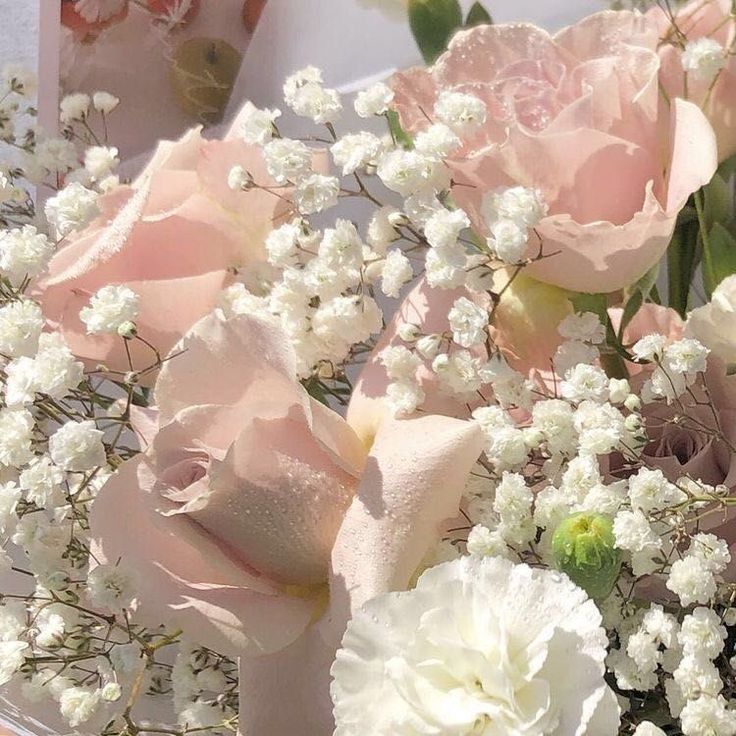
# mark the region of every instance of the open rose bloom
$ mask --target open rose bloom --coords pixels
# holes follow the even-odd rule
[[[695,0],[672,11],[600,11],[553,34],[530,23],[487,24],[478,3],[401,2],[401,13],[382,15],[379,0],[268,0],[240,81],[245,88],[265,72],[227,132],[196,129],[157,146],[150,162],[132,181],[105,124],[127,104],[110,93],[64,97],[60,135],[25,136],[20,115],[32,104],[33,78],[18,67],[0,67],[0,134],[21,162],[0,161],[0,736],[141,736],[148,734],[238,736],[736,736],[736,169],[732,166],[734,13],[730,0]],[[69,0],[97,29],[78,29],[86,47],[112,39],[155,1]],[[169,40],[212,17],[217,1],[174,0],[182,24],[165,32]],[[341,60],[339,70],[297,65],[301,46],[292,35]],[[293,66],[275,94],[264,81],[281,65]],[[357,71],[370,80],[348,97],[341,82]],[[351,43],[350,28],[377,54],[369,64]],[[39,207],[25,187],[32,175],[49,199]],[[412,51],[437,61],[427,67],[403,68]],[[217,66],[217,47],[205,44],[205,64]],[[248,0],[244,15],[252,20],[265,5]]]
[[[554,35],[528,24],[483,26],[459,33],[432,69],[415,69],[395,75],[393,83],[402,124],[414,134],[433,121],[435,106],[443,92],[470,93],[485,103],[486,119],[462,137],[463,147],[447,161],[453,176],[453,198],[469,214],[478,235],[490,235],[481,206],[486,193],[518,183],[541,190],[549,209],[528,246],[529,257],[540,251],[550,256],[530,266],[529,275],[562,287],[584,292],[611,292],[637,281],[660,259],[669,242],[679,212],[689,195],[712,178],[717,159],[713,133],[701,109],[679,98],[664,105],[659,88],[656,26],[636,13],[601,13],[592,16]]]
[[[127,372],[132,364],[139,370],[156,362],[156,355],[141,340],[130,343],[131,361],[118,337],[110,335],[89,335],[78,314],[97,290],[108,284],[125,285],[140,297],[140,313],[136,323],[140,337],[164,356],[187,329],[216,306],[221,292],[239,274],[246,282],[257,286],[261,271],[266,269],[264,241],[271,229],[289,218],[294,210],[286,198],[261,189],[237,193],[228,187],[228,173],[236,163],[251,171],[265,186],[270,182],[260,150],[237,139],[238,121],[228,139],[205,141],[199,129],[190,130],[177,142],[161,142],[150,163],[131,185],[120,185],[98,199],[99,216],[86,228],[67,237],[50,264],[48,273],[39,284],[41,302],[49,322],[58,326],[70,346],[92,369],[99,363],[117,372]]]
[[[225,323],[213,315],[197,323],[175,350],[184,352],[185,360],[174,358],[164,365],[155,387],[156,418],[143,422],[141,433],[146,452],[123,465],[96,500],[92,524],[99,560],[122,560],[139,572],[141,612],[149,621],[168,620],[197,633],[198,640],[216,649],[242,655],[246,675],[263,685],[284,658],[295,680],[290,707],[243,690],[245,723],[262,724],[244,733],[279,732],[275,724],[294,729],[301,723],[324,729],[331,720],[326,669],[320,667],[334,655],[351,611],[373,595],[405,586],[449,519],[456,515],[464,483],[481,449],[480,431],[470,423],[434,416],[383,423],[371,448],[364,446],[348,422],[307,395],[296,379],[295,357],[284,335],[267,323],[244,317]],[[285,654],[263,657],[288,648]]]

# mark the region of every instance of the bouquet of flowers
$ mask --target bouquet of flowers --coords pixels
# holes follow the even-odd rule
[[[465,18],[456,0],[410,0],[407,13],[426,61],[344,99],[313,66],[296,71],[284,84],[285,113],[247,103],[221,140],[191,129],[179,141],[161,141],[146,168],[130,182],[116,174],[119,158],[105,131],[126,102],[107,92],[70,94],[61,102],[61,133],[55,138],[34,128],[31,75],[12,65],[1,72],[0,125],[5,160],[0,179],[0,723],[13,734],[321,736],[734,736],[736,732],[736,308],[736,8],[730,0],[704,0],[599,12],[553,35],[530,24],[497,25],[478,3]],[[306,138],[288,135],[295,115],[315,124]],[[344,122],[349,105],[364,123],[362,131]]]

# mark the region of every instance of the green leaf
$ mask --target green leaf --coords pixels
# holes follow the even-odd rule
[[[667,257],[668,269],[668,304],[684,318],[688,309],[691,284],[700,259],[700,252],[698,234],[699,228],[696,215],[693,207],[685,207],[680,213],[674,233],[668,249]]]
[[[465,22],[465,26],[469,28],[480,25],[492,24],[493,20],[490,14],[480,2],[475,2],[470,9]]]
[[[398,113],[394,110],[389,110],[386,114],[389,126],[390,132],[394,141],[402,147],[406,149],[412,149],[414,145],[412,137],[405,131],[401,125]]]
[[[656,264],[633,285],[626,290],[624,295],[625,301],[625,305],[621,321],[618,332],[618,340],[621,341],[625,329],[644,303],[649,297],[656,284],[659,273],[659,264]]]
[[[645,297],[642,291],[636,290],[626,302],[622,316],[621,323],[619,327],[618,337],[619,341],[623,339],[623,333],[625,329],[639,310],[645,301]]]
[[[445,51],[451,38],[456,30],[463,25],[462,10],[458,0],[409,0],[409,19],[411,28],[418,46],[426,63],[431,65]]]
[[[607,296],[604,294],[598,294],[576,293],[569,298],[576,313],[592,312],[599,316],[602,323],[605,324],[608,318],[607,307]]]
[[[703,276],[706,291],[708,298],[724,278],[736,273],[736,238],[720,222],[716,222],[708,233],[708,237],[703,239]]]
[[[727,180],[717,173],[710,182],[703,190],[705,201],[705,218],[709,226],[719,222],[727,222],[732,220],[734,215],[733,209],[734,201],[733,193]]]

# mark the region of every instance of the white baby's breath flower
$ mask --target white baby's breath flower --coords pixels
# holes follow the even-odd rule
[[[94,180],[102,180],[112,172],[119,165],[118,149],[114,147],[100,146],[92,146],[85,151],[84,166],[86,170]]]
[[[357,93],[354,103],[354,108],[357,114],[363,118],[368,118],[385,113],[394,97],[393,91],[384,83],[377,83]]]
[[[413,270],[409,259],[399,250],[392,250],[387,256],[384,262],[381,273],[381,289],[384,294],[389,297],[398,298],[400,293],[401,287],[413,278]]]
[[[89,305],[80,310],[80,319],[86,326],[88,334],[116,333],[125,324],[134,322],[138,315],[139,307],[139,298],[130,288],[120,285],[108,285],[100,289],[91,297]]]
[[[343,109],[339,94],[336,90],[325,88],[319,83],[308,82],[297,87],[287,101],[290,107],[297,115],[308,118],[318,124],[335,123],[340,117]]]
[[[383,144],[379,138],[371,133],[365,132],[360,132],[343,136],[330,149],[334,160],[337,166],[341,167],[343,175],[348,175],[376,160],[382,149]]]
[[[400,380],[389,384],[386,391],[386,396],[389,407],[394,417],[406,417],[412,414],[421,406],[425,399],[425,393],[417,382],[406,380]]]
[[[459,135],[467,135],[485,123],[487,115],[486,104],[475,95],[452,91],[441,91],[434,108],[434,113],[438,120],[448,126]]]
[[[726,628],[721,624],[720,616],[713,610],[703,607],[698,607],[683,619],[678,639],[685,655],[701,656],[713,660],[723,651],[727,634]]]
[[[100,213],[97,203],[98,195],[93,191],[76,182],[71,182],[53,197],[48,199],[45,206],[45,212],[48,222],[52,226],[58,237],[65,237],[74,230],[81,229]]]
[[[44,319],[40,307],[34,302],[27,299],[22,299],[6,304],[0,308],[0,354],[13,358],[23,356],[34,356],[37,350],[39,338],[44,326]]]
[[[424,229],[427,240],[432,247],[437,248],[451,247],[456,245],[461,232],[470,226],[470,222],[466,213],[460,209],[452,210],[440,208],[428,220]]]
[[[29,411],[23,409],[7,408],[0,410],[0,465],[11,467],[19,467],[30,461],[33,456],[31,445],[34,423],[33,417]]]
[[[436,123],[417,134],[414,143],[415,149],[424,155],[437,158],[445,158],[461,145],[461,141],[455,133],[447,126],[441,123]]]
[[[263,153],[268,173],[279,183],[284,183],[288,181],[296,182],[310,173],[312,162],[312,155],[308,147],[301,141],[283,138],[272,140],[264,146]]]
[[[281,111],[277,109],[258,109],[251,101],[246,101],[238,117],[239,125],[238,132],[246,143],[264,146],[273,138],[275,122],[281,115]]]
[[[91,100],[88,94],[82,93],[74,93],[64,97],[61,101],[60,106],[60,118],[63,123],[70,123],[79,121],[83,121],[87,117]]]
[[[54,463],[65,470],[72,471],[87,471],[106,464],[106,454],[103,442],[103,432],[97,429],[93,421],[89,420],[81,422],[70,421],[60,427],[51,437],[49,441],[49,453]]]
[[[96,91],[92,97],[93,107],[99,112],[106,115],[109,114],[116,109],[120,102],[119,98],[105,91]]]
[[[731,561],[732,558],[727,541],[719,538],[712,534],[704,533],[698,533],[692,537],[690,546],[685,555],[692,556],[699,558],[712,572],[717,573],[723,572]]]
[[[635,343],[631,350],[634,357],[641,361],[652,361],[662,356],[668,339],[663,335],[654,333],[643,337]]]
[[[491,236],[487,240],[487,244],[491,251],[503,262],[509,264],[516,264],[522,260],[527,247],[528,239],[528,230],[510,219],[501,219],[491,225]]]
[[[59,703],[61,714],[73,729],[86,722],[92,718],[98,709],[100,702],[100,695],[99,691],[87,688],[74,686],[67,689],[62,692],[59,698]]]
[[[466,546],[468,554],[480,557],[486,556],[491,557],[505,557],[509,552],[508,547],[501,534],[496,531],[493,531],[482,525],[476,525],[469,532]]]
[[[726,52],[721,44],[715,39],[704,37],[688,42],[681,56],[683,68],[696,79],[706,82],[712,81],[726,63]]]
[[[335,177],[318,174],[313,174],[300,180],[294,192],[294,201],[300,213],[305,215],[316,214],[337,205],[340,188],[339,180]]]
[[[46,267],[54,251],[53,245],[45,234],[41,233],[33,225],[24,225],[23,227],[7,230],[0,232],[0,273],[10,280],[13,285],[19,286],[26,277],[32,278],[39,275]]]
[[[489,727],[503,734],[526,733],[581,733],[612,736],[618,732],[619,712],[615,697],[603,680],[607,640],[597,608],[567,577],[553,571],[534,569],[495,557],[465,557],[425,571],[413,591],[382,595],[367,603],[351,620],[332,669],[332,692],[338,736],[387,736],[399,733],[406,724],[414,724],[414,733],[482,733]]]
[[[679,597],[682,606],[688,606],[694,603],[708,604],[715,593],[717,588],[714,576],[706,562],[694,556],[689,556],[674,562],[665,586]]]
[[[28,648],[28,644],[20,641],[8,641],[4,642],[0,642],[0,686],[6,685],[11,680],[13,676],[24,663],[25,656],[24,654]]]
[[[465,297],[459,297],[454,303],[448,314],[448,321],[453,334],[453,341],[463,347],[470,347],[486,341],[489,316],[486,309],[477,305]]]
[[[578,364],[568,371],[561,385],[561,392],[563,397],[571,402],[578,403],[588,400],[598,402],[603,402],[607,400],[609,395],[609,379],[603,370],[595,366],[586,364]]]
[[[684,736],[730,736],[736,735],[736,713],[733,709],[729,709],[725,700],[722,696],[703,695],[695,699],[690,700],[685,704],[680,715],[680,720]]]
[[[449,184],[449,176],[446,168],[443,163],[414,150],[394,149],[384,154],[379,160],[377,170],[378,176],[388,188],[406,197],[427,189],[438,191],[445,189]]]
[[[521,229],[528,230],[537,226],[547,213],[548,207],[540,191],[535,189],[518,186],[503,188],[492,191],[484,196],[481,207],[482,214],[488,225],[492,229],[494,224],[503,221],[509,221],[516,224]]]
[[[592,312],[585,312],[569,315],[559,324],[558,331],[561,336],[567,339],[578,340],[598,344],[604,341],[606,333],[604,325],[602,324],[598,315]]]
[[[114,611],[129,608],[136,594],[136,577],[133,572],[121,566],[100,565],[96,567],[89,573],[87,581],[87,591],[91,601],[96,605]]]

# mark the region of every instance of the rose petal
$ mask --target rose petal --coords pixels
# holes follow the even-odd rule
[[[140,619],[153,627],[162,623],[195,632],[199,642],[221,651],[256,654],[278,650],[297,638],[313,615],[314,601],[290,596],[273,584],[228,557],[212,539],[192,522],[182,517],[162,519],[153,507],[155,478],[140,457],[125,463],[103,488],[96,500],[91,513],[91,526],[95,559],[113,564],[121,559],[138,572],[141,604]]]
[[[287,337],[273,325],[253,317],[239,317],[225,321],[213,314],[199,321],[173,351],[186,350],[186,358],[181,360],[172,359],[166,362],[160,373],[155,390],[156,402],[161,412],[161,422],[167,422],[180,410],[189,406],[212,404],[231,405],[243,400],[246,395],[258,401],[258,397],[277,400],[282,406],[305,402],[305,394],[296,381],[296,365],[295,356]]]

